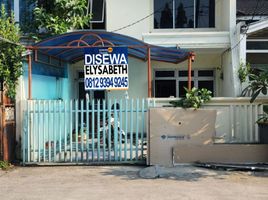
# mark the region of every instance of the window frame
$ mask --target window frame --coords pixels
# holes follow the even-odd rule
[[[188,81],[188,76],[182,77],[179,76],[179,71],[187,71],[187,69],[177,69],[167,68],[163,69],[159,68],[154,68],[153,73],[153,94],[155,98],[162,98],[160,97],[155,97],[156,91],[155,92],[156,86],[155,81],[158,80],[175,80],[176,86],[176,96],[174,97],[180,98],[179,95],[179,81]],[[192,69],[192,70],[194,74],[192,77],[192,82],[193,80],[194,84],[192,87],[197,87],[198,89],[198,81],[213,81],[213,92],[215,98],[216,94],[216,69],[214,68],[202,68],[198,69]],[[174,77],[157,77],[155,76],[156,72],[157,71],[174,71]],[[207,71],[205,70],[213,71],[213,76],[198,76],[198,71]]]
[[[192,0],[194,1],[194,11],[193,15],[194,23],[194,27],[188,28],[189,27],[181,28],[176,28],[175,16],[175,12],[176,8],[174,7],[175,3],[176,0],[172,0],[172,10],[173,12],[172,21],[173,19],[172,23],[173,27],[171,28],[155,28],[154,25],[154,15],[153,15],[151,23],[153,28],[153,30],[158,31],[165,30],[169,30],[169,31],[181,29],[182,30],[186,29],[189,30],[198,30],[198,31],[202,30],[206,31],[207,30],[215,30],[217,29],[216,22],[216,0],[214,0],[214,26],[212,27],[196,27],[196,0]],[[152,8],[153,12],[155,12],[154,8],[155,4],[155,0],[153,0],[151,6],[152,4]]]
[[[258,49],[248,49],[248,46],[246,49],[246,53],[268,53],[268,48],[266,49],[260,49],[262,48]],[[268,39],[247,39],[246,42],[246,46],[248,42],[268,42]]]
[[[105,10],[106,0],[103,0],[102,15],[102,20],[100,21],[90,21],[90,24],[95,23],[104,23],[105,19],[104,20],[105,16]],[[87,10],[87,14],[91,14],[92,16],[93,6],[89,6],[92,5],[95,3],[93,2],[98,0],[96,0],[88,0]]]

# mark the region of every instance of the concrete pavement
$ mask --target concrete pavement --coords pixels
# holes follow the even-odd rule
[[[268,199],[268,172],[231,172],[210,170],[188,166],[180,166],[173,168],[163,168],[159,179],[144,179],[139,176],[139,171],[144,167],[128,166],[73,166],[65,167],[17,167],[7,172],[0,171],[0,200],[18,200],[51,199],[55,200],[88,199],[92,200],[97,199],[126,199],[130,200],[145,199],[152,199],[156,200],[169,199],[204,199],[208,200],[223,199]]]

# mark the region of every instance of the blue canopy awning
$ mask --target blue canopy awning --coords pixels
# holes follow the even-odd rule
[[[35,44],[29,48],[37,51],[44,54],[69,62],[75,62],[84,59],[84,48],[92,47],[97,46],[124,46],[128,47],[128,51],[129,55],[142,60],[147,60],[148,56],[147,49],[150,48],[150,59],[153,60],[172,63],[179,63],[187,59],[191,52],[181,49],[164,47],[152,45],[131,37],[115,33],[103,31],[93,31],[81,31],[71,32],[49,38]]]

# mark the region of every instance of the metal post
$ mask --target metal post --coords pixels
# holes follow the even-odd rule
[[[192,64],[192,60],[191,56],[192,58],[191,54],[189,54],[188,59],[188,90],[191,90],[192,86],[191,85],[191,80],[192,82],[191,77]]]
[[[147,59],[148,69],[148,96],[149,98],[152,97],[152,90],[151,75],[151,50],[149,46],[147,49],[147,57],[148,61]]]
[[[188,90],[191,90],[192,86],[191,84],[192,80],[192,75],[191,77],[192,73],[191,75],[192,67],[192,62],[193,62],[195,58],[195,54],[192,52],[190,52],[188,58]]]
[[[32,98],[32,61],[31,54],[29,54],[28,57],[28,99],[31,100]]]

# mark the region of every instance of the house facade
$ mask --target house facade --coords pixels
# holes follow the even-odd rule
[[[185,49],[190,52],[194,52],[196,56],[192,66],[191,76],[192,80],[191,85],[200,88],[206,88],[212,91],[214,97],[238,97],[242,89],[236,73],[240,63],[239,53],[240,27],[236,27],[236,1],[230,0],[219,1],[215,0],[135,0],[112,0],[106,1],[88,0],[88,11],[93,17],[88,29],[111,32],[140,40],[146,43],[176,49]],[[84,60],[60,64],[58,60],[44,56],[39,56],[40,62],[32,60],[31,81],[32,99],[83,99],[87,97],[91,99],[136,98],[148,98],[148,61],[129,57],[129,90],[106,91],[108,90],[85,91],[83,74]],[[151,89],[152,97],[160,98],[165,97],[180,97],[186,94],[183,87],[187,87],[188,74],[187,61],[177,64],[155,61],[151,61]],[[21,78],[17,93],[17,112],[18,122],[23,120],[21,102],[29,98],[29,81],[28,60],[24,61],[24,74]],[[21,0],[12,2],[16,20],[23,29],[25,22],[31,21],[34,4],[28,4],[28,1]],[[34,58],[34,52],[27,51],[32,54]],[[18,132],[22,129],[18,125]]]
[[[149,44],[173,48],[180,48],[195,52],[196,56],[192,66],[192,86],[202,88],[206,88],[212,91],[214,97],[235,97],[239,95],[241,91],[240,84],[236,73],[240,63],[239,56],[239,49],[235,45],[239,42],[240,36],[240,30],[236,25],[236,1],[230,0],[221,1],[211,0],[192,0],[188,1],[180,0],[166,0],[162,1],[154,0],[145,1],[141,0],[134,1],[128,0],[114,0],[104,1],[89,0],[88,9],[93,15],[93,19],[88,28],[96,30],[103,30],[121,34],[141,40]],[[33,70],[32,80],[33,82],[33,99],[70,99],[78,98],[85,93],[81,88],[83,83],[83,60],[75,63],[66,63],[67,77],[49,76]],[[180,97],[186,94],[184,88],[187,86],[187,61],[179,64],[173,64],[162,62],[152,61],[152,96],[160,98],[163,97]],[[101,96],[106,98],[113,97],[121,98],[125,96],[139,98],[148,98],[147,89],[148,82],[147,77],[147,62],[130,57],[129,62],[129,75],[130,79],[128,91],[101,91],[90,91],[90,97]],[[14,1],[14,8],[16,19],[21,22],[25,19],[25,10],[29,10],[32,6],[26,5],[24,0],[19,1]],[[21,99],[27,99],[27,63],[25,63],[25,74],[18,92]]]
[[[191,71],[191,85],[200,88],[206,88],[212,91],[214,99],[208,107],[218,110],[216,124],[216,136],[222,137],[225,141],[254,142],[258,140],[258,128],[255,122],[262,110],[258,102],[252,106],[247,99],[235,99],[240,95],[243,88],[240,83],[237,72],[241,62],[248,61],[252,58],[251,54],[259,53],[262,59],[266,49],[246,49],[246,46],[255,45],[257,41],[265,45],[266,39],[260,38],[263,33],[258,30],[266,30],[267,24],[264,18],[251,24],[245,33],[243,29],[244,22],[241,17],[237,22],[237,5],[239,1],[229,0],[145,0],[88,0],[88,11],[93,17],[86,32],[99,31],[113,35],[118,34],[123,37],[141,41],[145,44],[167,47],[171,50],[184,50],[188,52],[194,52],[195,56]],[[129,83],[128,90],[93,90],[85,91],[84,86],[84,63],[83,56],[69,62],[64,62],[51,56],[39,54],[32,49],[28,49],[26,56],[31,58],[31,67],[29,67],[29,60],[25,59],[24,66],[24,73],[20,80],[17,92],[17,139],[20,138],[27,99],[40,100],[62,100],[103,99],[108,100],[115,99],[139,99],[148,97],[148,87],[155,100],[167,99],[169,103],[169,97],[181,97],[185,95],[184,87],[188,86],[188,60],[176,64],[152,59],[149,72],[148,67],[148,54],[142,59],[130,55],[128,59],[128,73]],[[30,27],[28,23],[25,27],[25,22],[31,21],[34,4],[27,4],[28,1],[12,1],[11,7],[14,11],[16,20],[23,28]],[[72,52],[68,54],[64,51],[53,54],[72,56]],[[239,113],[244,113],[249,118],[241,118]],[[73,126],[84,122],[76,120]],[[45,51],[53,52],[52,48]],[[32,45],[25,42],[26,46]],[[124,123],[129,123],[127,118]],[[136,119],[141,122],[142,118]],[[258,58],[258,62],[262,60]]]

